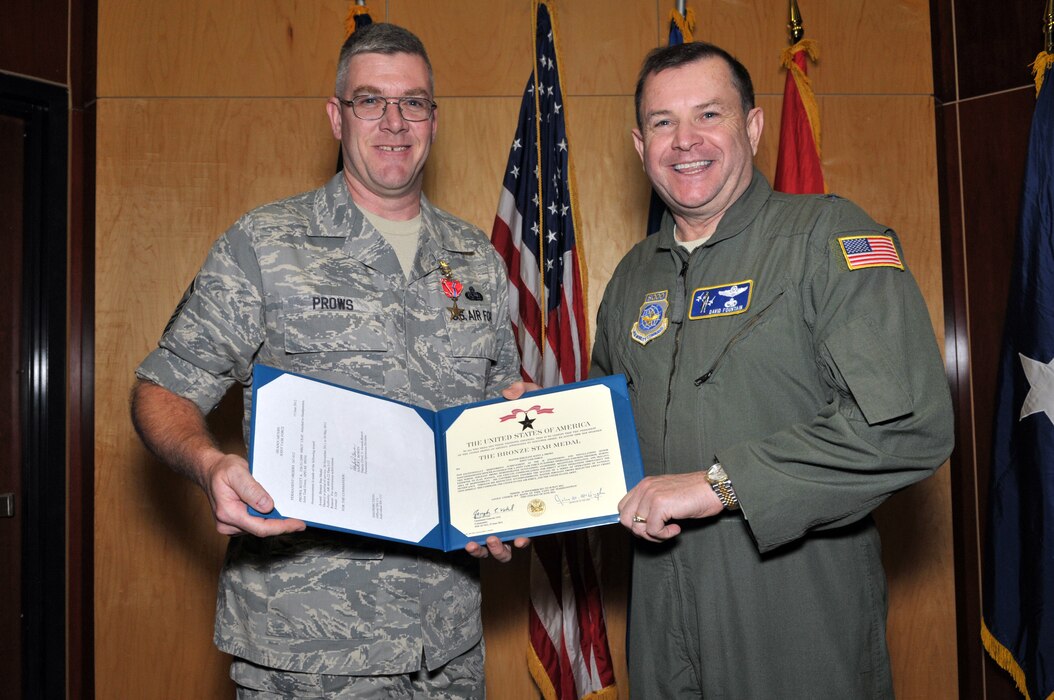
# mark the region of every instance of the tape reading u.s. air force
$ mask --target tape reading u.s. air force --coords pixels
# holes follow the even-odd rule
[[[647,293],[640,309],[640,313],[638,318],[631,328],[631,338],[640,344],[644,345],[662,335],[668,327],[669,321],[667,316],[668,304],[668,290]]]
[[[689,319],[694,320],[741,313],[749,309],[753,287],[753,280],[746,280],[728,284],[697,288],[693,291],[689,315]]]

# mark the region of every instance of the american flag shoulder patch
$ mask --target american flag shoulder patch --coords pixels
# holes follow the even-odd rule
[[[838,239],[839,246],[850,270],[855,270],[873,267],[893,267],[903,270],[904,266],[891,236],[880,235],[843,236]]]

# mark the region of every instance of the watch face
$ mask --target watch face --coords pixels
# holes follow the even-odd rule
[[[708,480],[712,483],[716,483],[728,480],[727,474],[720,463],[716,463],[709,468],[707,475]]]

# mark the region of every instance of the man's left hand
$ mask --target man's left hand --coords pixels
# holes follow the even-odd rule
[[[636,536],[652,542],[658,542],[670,539],[681,533],[681,526],[668,521],[677,519],[713,517],[725,508],[706,478],[706,472],[685,473],[646,477],[619,502],[620,523]]]

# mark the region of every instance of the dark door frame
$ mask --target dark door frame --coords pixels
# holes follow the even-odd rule
[[[67,577],[66,511],[68,494],[66,468],[66,399],[68,135],[69,94],[65,87],[0,72],[0,112],[25,120],[25,142],[22,364],[21,403],[23,422],[22,466],[23,490],[17,506],[23,515],[23,696],[29,698],[63,698],[66,692],[66,631]]]

